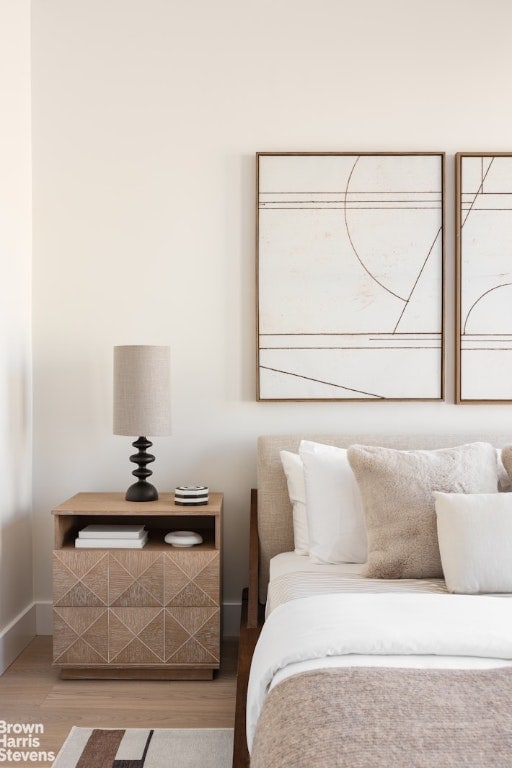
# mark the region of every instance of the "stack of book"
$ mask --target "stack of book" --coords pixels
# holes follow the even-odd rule
[[[148,535],[144,525],[118,524],[90,524],[79,531],[78,536],[75,540],[75,548],[143,548],[147,541]]]

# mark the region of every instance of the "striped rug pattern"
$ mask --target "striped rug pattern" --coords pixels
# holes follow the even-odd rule
[[[232,763],[233,745],[233,729],[100,729],[73,727],[54,763],[52,768],[230,768]]]

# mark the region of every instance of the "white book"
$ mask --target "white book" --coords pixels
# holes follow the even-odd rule
[[[142,538],[133,539],[111,538],[83,538],[77,537],[75,540],[75,548],[114,548],[139,549],[143,548],[147,541],[147,531]]]
[[[136,524],[90,524],[80,530],[78,534],[79,538],[92,538],[96,539],[101,538],[111,539],[115,538],[132,539],[139,539],[143,537],[145,532],[144,525]]]

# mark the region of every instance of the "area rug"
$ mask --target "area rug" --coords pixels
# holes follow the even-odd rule
[[[233,729],[100,729],[73,727],[53,764],[53,768],[231,768],[233,752]]]

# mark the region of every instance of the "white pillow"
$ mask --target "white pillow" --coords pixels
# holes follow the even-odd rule
[[[365,563],[367,555],[367,541],[362,502],[357,483],[347,459],[347,450],[309,441],[301,441],[299,452],[304,468],[307,522],[309,535],[309,550],[311,561],[318,563]]]
[[[289,496],[293,512],[293,524],[295,553],[299,555],[309,555],[309,540],[307,522],[305,488],[303,462],[299,455],[294,453],[282,450],[280,455],[287,482]]]
[[[445,581],[449,592],[466,594],[489,593],[512,593],[512,493],[468,494],[434,492],[439,546]]]

